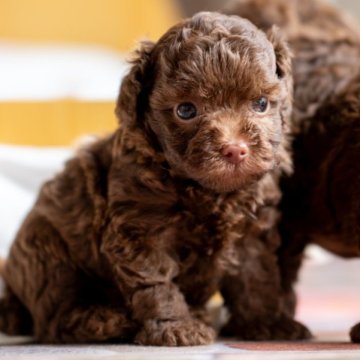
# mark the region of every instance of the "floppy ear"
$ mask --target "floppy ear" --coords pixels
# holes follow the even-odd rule
[[[281,97],[282,98],[280,112],[282,123],[283,131],[288,133],[289,129],[289,119],[291,115],[292,107],[293,84],[292,71],[292,54],[289,47],[287,43],[282,36],[279,30],[275,25],[269,30],[266,32],[268,39],[273,45],[276,59],[276,73],[282,84],[283,84],[282,89],[283,89]]]
[[[276,59],[276,70],[277,76],[281,79],[286,78],[290,78],[292,74],[291,65],[292,54],[289,47],[287,43],[282,36],[278,27],[273,25],[272,28],[266,32],[269,41],[271,42],[274,48]]]
[[[151,66],[150,61],[151,57],[151,53],[154,47],[154,43],[149,41],[145,41],[141,43],[140,48],[135,51],[135,59],[131,61],[132,66],[127,76],[123,80],[120,89],[120,93],[118,97],[115,112],[121,123],[135,124],[140,111],[146,107],[147,95],[147,91],[150,86],[150,70]]]

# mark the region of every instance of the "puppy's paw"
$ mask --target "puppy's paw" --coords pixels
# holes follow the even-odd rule
[[[351,328],[350,333],[350,337],[352,342],[356,343],[360,343],[360,323],[357,324]]]
[[[0,332],[6,333],[8,335],[32,335],[32,327],[33,327],[31,315],[15,296],[6,296],[0,300]]]
[[[49,330],[40,340],[44,343],[77,343],[100,342],[111,340],[126,341],[132,341],[137,329],[137,324],[127,318],[126,312],[121,309],[117,309],[105,306],[96,305],[88,307],[72,307],[66,312],[61,312],[55,317],[50,325]]]
[[[135,331],[135,325],[130,321],[129,321],[125,315],[117,311],[110,308],[105,308],[99,307],[94,311],[89,313],[86,322],[84,322],[83,327],[79,329],[80,332],[89,334],[89,338],[94,340],[101,341],[114,338],[118,338],[129,339],[133,338]]]
[[[240,340],[252,341],[253,340],[258,341],[281,340],[303,340],[312,338],[312,335],[306,327],[300,323],[288,317],[281,317],[272,321],[264,321],[258,320],[246,323],[240,323],[231,318],[227,325],[222,329],[221,334],[224,336],[228,336],[235,337]]]
[[[211,344],[215,338],[215,331],[198,320],[192,319],[185,319],[187,320],[165,321],[147,320],[140,332],[136,335],[135,342],[143,345],[166,346],[189,346]]]

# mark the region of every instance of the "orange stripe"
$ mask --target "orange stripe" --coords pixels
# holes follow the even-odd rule
[[[174,1],[164,0],[62,0],[55,1],[42,0],[1,0],[0,23],[0,38],[13,41],[40,42],[55,42],[79,44],[99,44],[123,51],[133,48],[139,38],[148,37],[155,40],[173,24],[177,21],[180,16]]]
[[[80,102],[69,100],[58,100],[60,101],[40,102],[0,102],[0,142],[5,143],[21,145],[56,146],[70,145],[80,136],[87,134],[97,134],[101,135],[109,132],[115,129],[117,125],[117,121],[114,114],[114,108],[115,104],[112,102]]]

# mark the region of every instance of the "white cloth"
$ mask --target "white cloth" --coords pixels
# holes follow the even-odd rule
[[[0,42],[0,101],[39,101],[69,98],[93,101],[114,101],[118,93],[120,81],[124,74],[128,70],[128,66],[121,55],[113,51],[98,47],[85,46],[35,45],[23,45],[12,43]]]
[[[62,168],[64,161],[72,155],[72,150],[65,148],[46,148],[24,147],[4,145],[0,145],[0,256],[6,255],[9,247],[22,221],[32,206],[36,198],[39,189],[42,183],[53,176],[58,171]]]

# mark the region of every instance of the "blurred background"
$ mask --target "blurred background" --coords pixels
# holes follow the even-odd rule
[[[112,130],[116,124],[113,114],[114,103],[122,77],[127,70],[126,59],[139,40],[146,38],[155,40],[179,19],[201,10],[220,10],[227,1],[221,0],[46,0],[0,0],[0,143],[22,145],[47,146],[68,146],[85,134],[100,134]],[[339,7],[350,9],[355,16],[360,14],[360,2],[355,0],[337,0]]]
[[[116,127],[114,104],[122,77],[128,69],[126,60],[138,41],[145,38],[155,40],[178,20],[200,10],[217,10],[224,6],[225,0],[0,0],[0,257],[5,255],[21,221],[34,202],[40,184],[59,170],[78,144],[111,131]],[[300,286],[300,298],[299,317],[309,324],[321,330],[336,325],[338,330],[344,331],[360,318],[360,295],[356,288],[360,279],[359,262],[336,259],[318,248],[311,248],[308,253],[309,259],[303,271]],[[360,19],[360,0],[338,0],[333,2],[340,7],[350,10],[352,15]]]

